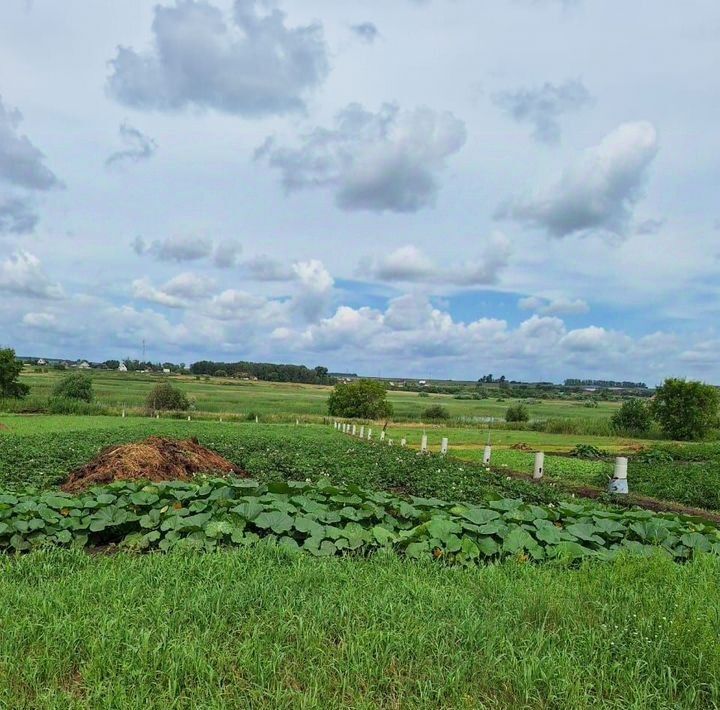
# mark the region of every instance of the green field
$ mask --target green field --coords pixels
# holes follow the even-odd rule
[[[171,381],[186,392],[192,399],[198,412],[245,415],[251,412],[261,415],[326,415],[330,387],[311,385],[249,381],[226,378],[197,379],[191,376],[172,376]],[[443,404],[453,417],[494,417],[502,420],[507,408],[514,400],[497,401],[497,398],[481,400],[458,400],[449,395],[432,394],[422,398],[417,392],[393,392],[388,395],[398,417],[420,418],[421,413],[432,404]],[[101,371],[91,371],[96,400],[99,404],[115,408],[144,408],[148,392],[163,378],[158,375]],[[598,420],[607,419],[620,404],[613,402],[602,402],[596,407],[585,407],[582,401],[550,400],[530,405],[531,417],[539,419],[558,418],[563,419],[578,418]],[[38,404],[45,403],[50,395],[54,384],[63,376],[62,372],[35,373],[27,368],[21,380],[31,387],[30,401]]]
[[[720,510],[720,444],[692,444],[466,427],[392,423],[382,444],[377,423],[370,442],[335,431],[331,425],[201,421],[195,411],[192,420],[110,416],[0,415],[0,547],[10,541],[0,567],[0,708],[194,708],[198,707],[419,708],[708,708],[720,706],[720,568],[717,527],[704,520],[629,510],[608,497],[594,503],[575,499],[563,483],[605,486],[615,453],[630,454],[630,489],[672,502]],[[232,492],[222,482],[189,484],[175,490],[110,487],[79,499],[78,518],[57,512],[69,504],[52,492],[70,470],[85,463],[107,445],[140,440],[152,434],[181,438],[194,436],[276,491],[257,494],[261,508],[226,509],[221,502],[230,495],[256,495],[246,486]],[[209,400],[251,393],[273,417],[301,415],[303,405],[321,415],[326,389],[262,383],[222,383],[187,380],[187,388],[207,388]],[[608,459],[582,460],[563,455],[582,442],[606,450]],[[529,482],[534,450],[546,450],[547,484]],[[417,452],[425,431],[435,452],[443,435],[450,439],[450,457]],[[663,450],[673,460],[646,464],[631,459],[645,451]],[[489,432],[493,446],[492,471],[480,463]],[[285,481],[302,481],[301,499],[288,498]],[[423,409],[432,399],[403,393],[396,396]],[[179,512],[163,498],[168,492],[185,500]],[[103,548],[120,540],[128,548],[108,556]],[[156,380],[135,381],[137,397]],[[447,400],[450,405],[479,407],[487,403]],[[99,550],[92,555],[72,547],[78,543]],[[528,475],[525,481],[506,475],[511,469]],[[37,545],[28,555],[7,552]],[[298,503],[312,511],[296,518]]]

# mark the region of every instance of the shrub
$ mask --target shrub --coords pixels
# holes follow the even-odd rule
[[[190,403],[186,394],[181,390],[173,386],[169,383],[160,383],[155,386],[148,395],[146,403],[148,409],[153,410],[171,410],[182,411],[186,410],[190,407]]]
[[[508,422],[525,422],[529,421],[530,417],[529,411],[526,405],[519,403],[518,404],[511,406],[506,410],[505,419]]]
[[[380,382],[371,380],[360,380],[350,383],[338,383],[335,387],[328,400],[328,413],[333,416],[368,419],[379,419],[392,415],[392,406],[387,400],[387,392],[384,384]]]
[[[664,434],[671,438],[679,440],[694,440],[703,438],[718,422],[718,409],[720,401],[720,391],[713,386],[696,381],[687,381],[675,378],[669,378],[658,388],[650,406],[652,415],[658,422]]]
[[[67,375],[57,382],[52,392],[53,398],[82,401],[88,403],[93,401],[93,388],[92,381],[90,377],[81,373],[78,372]]]
[[[215,377],[227,377],[228,375],[227,371],[223,369],[218,369],[213,373]]]
[[[69,415],[100,415],[107,414],[107,408],[94,402],[90,402],[76,398],[58,397],[51,397],[48,402],[47,410],[50,414]]]
[[[642,435],[649,431],[651,423],[651,415],[645,403],[639,399],[629,399],[624,402],[620,408],[611,416],[611,422],[614,429],[619,433],[626,433],[632,435]]]
[[[440,405],[432,405],[425,409],[422,415],[422,419],[433,420],[446,420],[450,418],[450,414],[446,408]]]
[[[0,397],[4,397],[16,399],[25,398],[28,394],[30,389],[28,385],[19,382],[19,376],[23,368],[23,364],[15,358],[15,350],[8,348],[4,349],[0,349]]]
[[[418,395],[418,397],[428,398],[430,396],[428,392],[419,392]]]

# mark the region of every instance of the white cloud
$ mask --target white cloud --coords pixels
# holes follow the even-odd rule
[[[518,122],[530,122],[534,127],[533,137],[537,140],[548,143],[557,143],[561,136],[560,118],[563,114],[581,109],[593,103],[589,92],[580,79],[573,79],[558,85],[547,82],[539,87],[525,88],[510,92],[502,92],[494,97],[495,103],[506,111]]]
[[[64,295],[60,285],[50,280],[42,268],[40,261],[35,255],[23,250],[19,250],[0,262],[0,291],[15,295],[45,299],[61,299]]]
[[[440,113],[427,108],[402,111],[395,105],[384,104],[378,113],[369,112],[359,104],[350,104],[336,116],[333,129],[317,128],[305,135],[299,148],[277,147],[271,138],[256,151],[256,159],[267,158],[270,166],[281,171],[283,184],[288,191],[325,187],[333,190],[337,206],[344,210],[390,211],[403,213],[414,212],[434,204],[439,190],[439,179],[446,166],[448,158],[459,151],[466,141],[465,124],[449,112]]]
[[[313,260],[297,262],[292,267],[298,282],[297,292],[293,298],[292,305],[308,322],[313,322],[321,315],[328,305],[332,295],[334,280],[320,260]]]
[[[519,299],[518,303],[519,307],[525,310],[531,310],[542,315],[579,315],[588,313],[590,309],[586,301],[579,299],[571,299],[563,298],[547,299],[536,296],[531,296]]]
[[[119,46],[108,82],[110,95],[125,105],[144,110],[176,111],[190,107],[210,108],[247,117],[258,117],[304,110],[304,95],[321,84],[328,72],[328,58],[321,25],[317,23],[291,28],[287,26],[285,14],[275,7],[275,3],[258,0],[235,0],[232,16],[228,18],[221,9],[203,0],[178,0],[174,6],[155,5],[152,29],[154,46],[143,52]]]
[[[120,126],[119,131],[121,139],[127,147],[124,149],[113,153],[106,159],[105,163],[108,167],[119,164],[128,163],[135,163],[147,160],[153,156],[157,149],[157,145],[155,141],[127,122],[123,122]]]
[[[658,152],[657,134],[653,125],[645,121],[623,124],[606,136],[599,145],[585,152],[575,164],[567,168],[556,184],[530,197],[513,200],[498,210],[498,216],[505,217],[542,229],[550,236],[557,238],[594,231],[606,232],[624,237],[632,220],[634,206],[641,197],[647,170]]]
[[[381,281],[444,285],[463,287],[473,287],[497,283],[500,274],[507,265],[512,251],[510,242],[504,234],[496,232],[487,241],[481,251],[482,255],[479,259],[470,259],[458,266],[442,266],[434,262],[414,245],[405,245],[381,256],[363,260],[358,267],[358,275]]]

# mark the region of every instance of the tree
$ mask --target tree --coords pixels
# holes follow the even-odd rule
[[[645,403],[641,399],[633,398],[625,401],[620,408],[612,415],[611,420],[612,425],[615,431],[637,436],[645,434],[649,430],[651,423],[651,414]]]
[[[163,410],[182,411],[187,410],[190,406],[190,402],[186,394],[181,390],[173,386],[169,383],[159,383],[149,393],[146,401],[146,405],[149,410]]]
[[[676,378],[668,378],[656,391],[655,396],[650,405],[652,414],[668,437],[679,440],[693,440],[703,438],[709,430],[718,424],[718,409],[720,405],[720,391],[713,386],[696,381],[687,381]]]
[[[103,364],[108,370],[116,370],[119,368],[120,362],[117,360],[107,360],[103,362]]]
[[[340,383],[336,385],[328,400],[328,410],[331,416],[349,417],[367,419],[379,419],[392,416],[392,406],[387,400],[387,392],[384,384],[380,382],[371,380],[360,380],[350,383]]]
[[[525,422],[529,421],[530,417],[529,411],[526,405],[519,403],[507,408],[505,418],[506,422]]]
[[[93,388],[91,378],[81,373],[72,373],[63,377],[53,388],[52,395],[59,398],[78,400],[88,402],[92,402],[93,398]]]
[[[425,409],[422,415],[422,418],[428,420],[446,420],[450,418],[450,414],[446,408],[440,405],[432,405]]]
[[[23,398],[27,396],[30,389],[28,385],[19,382],[19,376],[23,368],[23,363],[16,359],[15,352],[13,349],[7,348],[5,349],[0,349],[0,397],[15,398]]]

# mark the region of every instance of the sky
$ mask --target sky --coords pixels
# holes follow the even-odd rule
[[[149,360],[189,363],[199,359],[291,362],[374,376],[474,379],[488,373],[526,380],[599,379],[642,380],[652,385],[671,375],[720,383],[720,100],[720,4],[715,0],[503,0],[163,0],[157,4],[138,0],[4,0],[0,5],[0,343],[24,355],[100,360],[141,357],[143,340]]]

